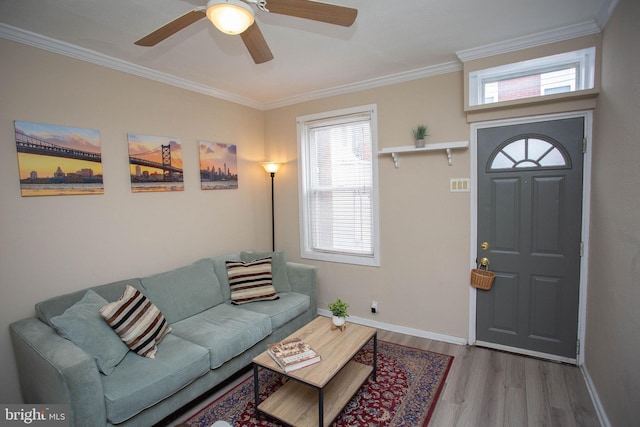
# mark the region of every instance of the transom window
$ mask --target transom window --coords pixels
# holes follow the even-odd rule
[[[505,143],[494,153],[489,163],[490,165],[489,170],[494,171],[525,168],[566,168],[570,167],[570,162],[568,157],[563,148],[554,141],[543,139],[537,135],[520,136]]]
[[[499,102],[580,91],[594,88],[595,52],[595,46],[570,52],[474,71],[469,73],[469,106],[489,104]]]

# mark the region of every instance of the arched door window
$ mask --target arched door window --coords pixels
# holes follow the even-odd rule
[[[562,169],[571,167],[570,158],[560,144],[555,141],[540,135],[520,135],[506,141],[497,148],[490,158],[488,171],[501,171],[513,169]]]

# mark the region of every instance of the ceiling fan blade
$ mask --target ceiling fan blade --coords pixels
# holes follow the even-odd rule
[[[256,22],[254,21],[252,25],[240,35],[251,56],[256,64],[259,64],[267,62],[273,59],[273,55],[263,35]]]
[[[307,0],[267,0],[266,8],[272,13],[280,14],[302,18],[333,24],[348,27],[354,23],[358,13],[358,9]]]
[[[170,36],[176,33],[206,16],[204,9],[198,8],[188,12],[156,30],[134,43],[137,45],[142,46],[153,46],[164,40]]]

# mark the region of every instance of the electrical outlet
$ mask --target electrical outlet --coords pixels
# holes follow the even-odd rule
[[[371,313],[376,314],[378,313],[378,302],[374,300],[373,300],[371,304]]]

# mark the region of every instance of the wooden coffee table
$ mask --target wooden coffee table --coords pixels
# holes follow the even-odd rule
[[[328,426],[337,417],[348,402],[372,373],[375,382],[377,367],[377,329],[351,323],[342,331],[338,329],[332,330],[330,318],[318,317],[288,337],[292,338],[297,337],[308,343],[322,358],[319,363],[287,373],[280,368],[266,351],[253,359],[256,417],[263,413],[292,426]],[[289,380],[263,402],[259,403],[259,367],[278,373]],[[365,365],[352,360],[355,355],[373,338],[373,366]]]

